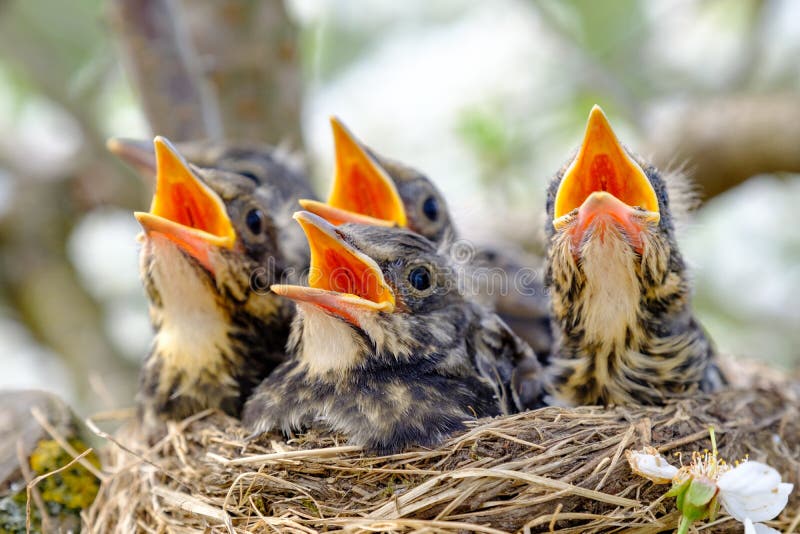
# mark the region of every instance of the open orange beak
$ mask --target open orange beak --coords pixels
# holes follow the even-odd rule
[[[297,301],[311,303],[358,326],[357,316],[361,312],[392,312],[395,308],[395,298],[393,290],[387,283],[379,266],[375,261],[346,242],[337,229],[331,224],[320,217],[309,212],[301,211],[294,215],[307,236],[311,253],[309,277],[309,286],[281,285],[271,285],[272,292]]]
[[[148,177],[155,177],[157,172],[156,159],[152,144],[148,141],[125,138],[112,137],[106,141],[106,148],[113,154],[134,168],[142,174]]]
[[[326,204],[311,200],[301,200],[300,204],[305,209],[324,218],[335,225],[351,222],[370,225],[406,227],[407,223],[405,208],[394,182],[385,170],[344,125],[337,117],[330,118],[334,138],[336,167],[331,193]]]
[[[583,141],[577,156],[567,169],[556,193],[553,225],[560,230],[566,225],[573,210],[578,209],[577,224],[570,230],[579,237],[588,229],[598,216],[609,216],[624,229],[629,236],[636,237],[645,223],[658,223],[660,216],[658,201],[655,191],[643,169],[627,152],[618,140],[600,107],[595,105],[590,113]]]
[[[186,162],[168,140],[162,137],[156,137],[154,141],[156,166],[156,189],[149,212],[134,212],[135,216],[147,234],[158,234],[170,239],[199,261],[208,270],[213,273],[209,254],[212,247],[233,249],[236,239],[236,235],[222,199],[195,175]]]

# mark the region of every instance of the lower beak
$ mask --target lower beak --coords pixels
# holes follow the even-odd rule
[[[234,244],[230,238],[217,236],[175,222],[148,212],[134,212],[135,217],[147,235],[161,235],[176,244],[193,257],[209,272],[214,273],[214,269],[210,257],[211,251],[216,248],[231,248]]]
[[[307,237],[311,253],[309,273],[309,287],[284,285],[273,285],[272,290],[276,293],[297,301],[311,303],[358,326],[357,312],[392,312],[395,308],[395,297],[393,291],[386,281],[380,268],[376,262],[347,242],[334,226],[320,217],[309,212],[301,211],[294,215]]]
[[[397,225],[393,221],[377,218],[351,211],[335,207],[329,204],[309,199],[300,199],[299,203],[303,209],[321,217],[336,226],[348,223],[364,224],[373,226],[396,227]]]
[[[394,309],[390,302],[377,303],[351,294],[342,293],[309,287],[292,285],[283,285],[277,284],[271,286],[271,290],[277,294],[298,302],[305,302],[316,306],[326,311],[342,318],[357,326],[359,324],[358,315],[365,312],[385,312],[389,313]]]
[[[624,232],[628,241],[640,254],[642,250],[641,232],[650,224],[657,224],[659,220],[658,213],[649,212],[633,208],[607,192],[595,192],[590,194],[580,207],[574,225],[568,230],[572,236],[573,246],[577,249],[585,234],[590,228],[597,225],[603,219],[613,224]],[[556,224],[557,230],[560,225]]]

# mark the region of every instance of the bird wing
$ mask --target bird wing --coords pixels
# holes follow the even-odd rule
[[[480,327],[477,331],[475,343],[476,348],[475,361],[476,368],[483,377],[492,383],[502,404],[503,412],[518,411],[541,406],[543,392],[541,367],[533,349],[516,335],[500,317],[494,314],[489,314],[481,319]],[[513,399],[513,406],[508,402]]]

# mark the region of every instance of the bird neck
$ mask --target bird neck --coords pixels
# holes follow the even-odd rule
[[[415,323],[403,314],[378,314],[371,312],[364,312],[358,316],[359,328],[344,320],[332,316],[313,305],[300,303],[288,346],[290,352],[306,370],[309,376],[321,377],[325,376],[338,377],[356,368],[383,368],[387,370],[396,365],[406,363],[420,356],[421,352],[434,353],[446,348],[443,339],[454,339],[453,344],[464,341],[450,332],[462,325],[432,320],[423,325]],[[429,342],[430,346],[422,347],[421,338]],[[422,337],[422,332],[430,334]]]
[[[237,357],[231,346],[231,313],[215,290],[213,281],[209,275],[183,255],[178,248],[167,243],[157,244],[158,254],[147,257],[146,284],[151,289],[151,319],[156,329],[151,360],[159,362],[161,377],[158,388],[175,389],[169,395],[181,395],[196,384],[212,379],[217,382],[233,387],[234,382],[230,369],[230,360]]]
[[[555,239],[549,254],[549,279],[554,320],[559,327],[558,346],[552,371],[557,388],[564,393],[562,400],[568,403],[627,403],[641,401],[642,391],[656,383],[662,374],[654,370],[660,365],[667,370],[693,341],[689,338],[677,339],[674,333],[684,331],[691,318],[688,308],[688,290],[680,258],[670,256],[674,248],[658,238],[646,240],[640,258],[621,236],[607,232],[604,239],[589,240],[582,246],[580,258],[575,257],[568,240]],[[671,363],[661,363],[666,357]]]
[[[610,344],[618,347],[624,344],[627,332],[638,327],[638,321],[641,290],[636,270],[636,259],[633,249],[622,240],[608,237],[604,240],[594,239],[586,244],[582,251],[581,266],[584,276],[584,286],[578,301],[580,324],[586,342],[590,344]]]
[[[310,377],[323,377],[327,375],[338,375],[345,373],[365,360],[369,354],[369,348],[363,337],[359,335],[355,328],[341,319],[333,317],[313,305],[307,304],[298,304],[298,315],[293,325],[288,348]]]

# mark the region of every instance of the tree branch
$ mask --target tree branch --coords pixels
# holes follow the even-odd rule
[[[266,0],[255,2],[248,0],[218,0],[214,2],[198,2],[191,0],[180,0],[178,12],[189,30],[204,79],[212,89],[218,104],[225,138],[263,142],[274,144],[288,141],[294,146],[299,146],[301,139],[301,83],[296,29],[288,17],[282,0]]]
[[[175,12],[177,7],[168,0],[111,0],[110,5],[110,19],[120,42],[125,65],[133,86],[137,89],[145,114],[154,133],[167,136],[174,141],[181,141],[204,138],[219,139],[222,135],[216,102],[204,85],[200,73],[192,72],[193,56],[192,44],[182,26],[182,22]]]
[[[654,117],[649,128],[650,138],[647,144],[650,153],[654,154],[654,163],[662,168],[685,164],[696,182],[701,187],[704,198],[713,197],[755,175],[780,172],[800,172],[800,96],[792,93],[785,94],[729,96],[692,101]]]

